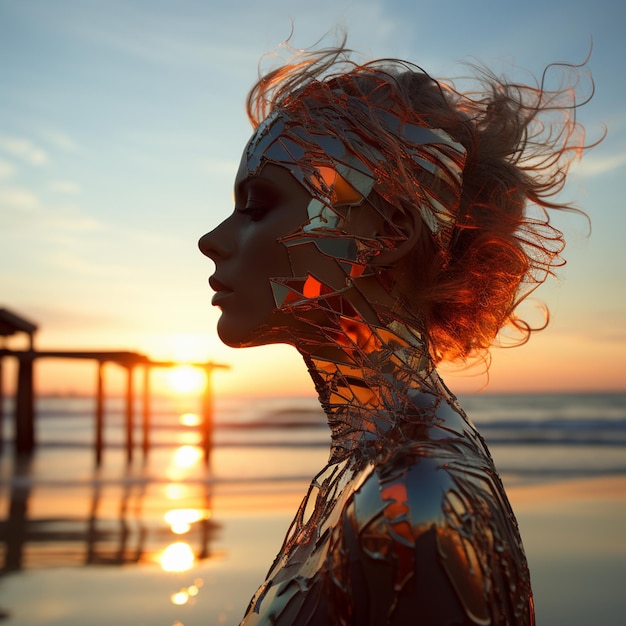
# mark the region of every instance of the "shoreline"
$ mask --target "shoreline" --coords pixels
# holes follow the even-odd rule
[[[0,606],[11,615],[6,626],[81,626],[88,624],[180,623],[191,626],[213,623],[237,626],[247,603],[273,561],[308,486],[308,481],[240,481],[215,486],[207,492],[194,475],[175,483],[123,484],[109,471],[102,484],[47,482],[43,464],[26,483],[0,489],[0,502],[6,513],[13,488],[24,498],[31,489],[27,524],[66,519],[65,530],[85,531],[87,522],[110,536],[94,534],[93,550],[106,561],[86,563],[84,538],[71,546],[66,541],[28,544],[23,567],[0,579]],[[603,475],[509,485],[507,492],[518,521],[529,563],[539,626],[621,625],[626,608],[622,587],[626,574],[626,548],[622,520],[626,518],[626,475]],[[171,536],[162,515],[172,507],[203,509],[210,516],[207,527],[194,527],[187,535]],[[159,567],[158,556],[169,543],[183,541],[203,554],[186,571],[168,572]],[[123,544],[130,558],[142,546],[145,554],[138,562],[109,563],[105,559],[118,553]],[[201,586],[198,594],[179,607],[172,598],[195,583]],[[32,588],[37,588],[38,602],[32,603]],[[180,493],[167,493],[167,487],[176,486]],[[61,555],[65,564],[52,562]]]
[[[553,480],[544,480],[535,483],[519,484],[513,484],[505,489],[512,504],[523,507],[535,504],[539,506],[548,503],[555,503],[559,501],[580,500],[602,500],[609,499],[626,502],[626,475],[616,474],[609,474],[601,476],[565,478],[557,478]]]

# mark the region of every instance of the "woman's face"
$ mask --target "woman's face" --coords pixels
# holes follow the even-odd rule
[[[355,280],[363,282],[370,275],[366,259],[375,256],[381,243],[371,232],[384,218],[364,201],[373,180],[364,176],[344,162],[336,168],[332,156],[319,150],[313,158],[298,143],[302,127],[292,124],[287,116],[269,117],[259,128],[244,151],[235,182],[235,209],[232,215],[216,228],[202,237],[199,243],[201,251],[215,262],[216,270],[208,282],[216,292],[212,302],[223,311],[218,324],[218,335],[227,345],[239,347],[269,343],[296,343],[305,339],[319,340],[321,327],[338,326],[344,310],[359,308],[363,316],[371,320],[376,318],[367,302],[369,296],[354,288]],[[354,177],[360,182],[356,187],[346,181]],[[300,160],[296,161],[293,155],[299,151]],[[341,176],[336,170],[343,167]]]
[[[199,240],[200,251],[215,262],[215,272],[208,281],[215,292],[211,304],[220,308],[222,313],[217,327],[220,338],[228,345],[235,347],[273,342],[291,342],[286,330],[291,324],[286,315],[278,311],[272,285],[272,279],[295,276],[288,250],[281,238],[301,228],[307,220],[307,207],[311,196],[285,168],[269,163],[264,165],[254,176],[249,171],[245,151],[235,181],[235,209],[231,216]]]

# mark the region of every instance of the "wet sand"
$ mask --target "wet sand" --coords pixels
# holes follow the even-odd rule
[[[4,561],[6,567],[10,550],[23,546],[13,571],[4,571],[0,581],[0,608],[7,616],[1,623],[13,626],[145,625],[188,626],[215,624],[238,625],[248,601],[268,569],[307,485],[303,480],[275,482],[249,480],[207,486],[201,470],[156,479],[146,468],[116,475],[114,458],[102,473],[93,475],[87,463],[59,466],[64,454],[57,450],[26,472],[0,484],[0,511],[5,536]],[[626,513],[626,476],[605,477],[512,486],[507,490],[519,521],[531,569],[539,626],[620,626],[625,623],[626,540],[624,536]],[[185,542],[193,556],[182,571],[164,571],[163,548]],[[175,536],[163,519],[171,509],[203,512],[204,520],[192,522],[187,531]],[[150,464],[160,467],[158,456]]]
[[[626,623],[626,597],[624,590],[626,571],[626,476],[614,476],[509,488],[509,496],[517,515],[529,562],[534,592],[538,626],[589,626],[593,625],[618,626]]]

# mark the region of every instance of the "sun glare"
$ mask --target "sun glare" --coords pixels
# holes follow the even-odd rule
[[[183,414],[179,416],[179,423],[184,426],[193,427],[199,426],[202,422],[201,417],[196,413],[189,412]]]
[[[193,584],[186,588],[182,588],[177,592],[171,595],[170,598],[172,604],[181,606],[186,604],[198,594],[203,581],[200,579],[195,580],[197,584]],[[183,626],[181,622],[175,622],[174,626],[178,625]]]
[[[202,457],[202,451],[198,446],[184,445],[178,448],[175,452],[172,459],[172,464],[176,467],[182,469],[188,469],[195,465]]]
[[[173,605],[181,606],[187,603],[189,599],[189,594],[184,590],[175,593],[171,595],[171,601]]]
[[[167,372],[167,382],[171,390],[177,393],[183,394],[192,393],[198,393],[204,390],[207,381],[205,372],[201,369],[188,365],[178,365]]]
[[[179,483],[168,483],[165,487],[165,494],[167,499],[174,500],[179,500],[189,495],[190,490],[189,486]]]
[[[167,477],[173,482],[181,481],[183,477],[188,476],[190,472],[199,462],[203,458],[203,453],[200,447],[193,445],[181,445],[174,453],[171,458],[170,463],[167,469]]]
[[[164,550],[159,559],[162,569],[167,572],[181,572],[189,570],[193,565],[195,558],[193,552],[188,544],[184,542],[177,542],[170,545]]]
[[[185,534],[191,530],[191,526],[192,524],[201,520],[205,517],[202,511],[195,509],[174,509],[167,512],[163,517],[170,527],[173,533],[178,534]]]

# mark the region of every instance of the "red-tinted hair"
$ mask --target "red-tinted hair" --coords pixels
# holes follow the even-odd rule
[[[434,80],[418,67],[403,61],[386,59],[359,65],[352,62],[345,47],[300,54],[296,59],[262,76],[249,93],[247,104],[248,115],[255,128],[271,111],[284,109],[305,117],[303,122],[315,126],[316,104],[308,108],[304,101],[315,102],[317,92],[324,104],[346,120],[358,119],[360,139],[370,143],[385,155],[385,162],[376,166],[382,177],[396,179],[400,198],[411,194],[411,177],[402,175],[405,165],[400,136],[380,131],[380,109],[386,103],[409,122],[442,129],[467,149],[460,207],[455,210],[455,226],[449,248],[441,251],[430,237],[423,237],[411,256],[403,261],[403,274],[412,278],[399,283],[405,306],[423,315],[431,353],[436,361],[462,359],[486,352],[503,326],[511,325],[519,332],[519,343],[524,343],[535,329],[516,314],[517,306],[564,261],[561,256],[565,243],[563,234],[551,224],[550,210],[579,210],[553,199],[563,186],[573,157],[580,153],[584,147],[584,131],[574,116],[578,104],[574,92],[580,78],[580,67],[556,64],[547,69],[562,70],[570,85],[553,91],[544,88],[543,81],[533,87],[503,80],[484,69],[476,68],[477,90],[461,93],[448,84]],[[362,96],[357,117],[346,105],[345,91]]]

